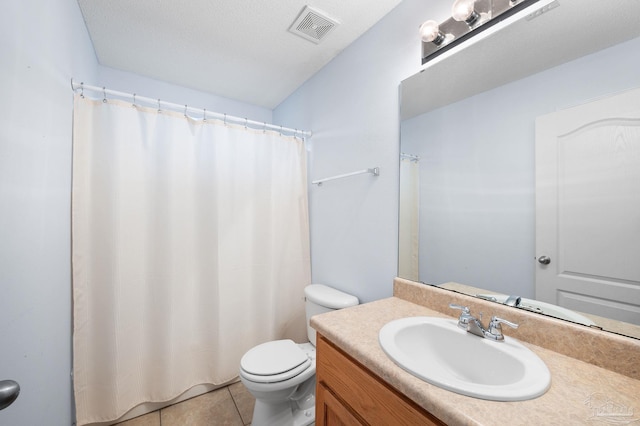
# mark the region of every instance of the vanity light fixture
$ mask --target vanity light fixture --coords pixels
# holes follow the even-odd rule
[[[452,15],[453,19],[460,22],[464,21],[467,25],[471,26],[476,23],[480,19],[480,15],[475,9],[475,0],[456,0],[452,7]]]
[[[428,20],[422,24],[419,31],[422,42],[422,61],[423,65],[445,52],[482,32],[505,19],[538,2],[548,4],[553,0],[455,0],[452,7],[452,17],[438,24],[435,20]],[[557,0],[552,1],[558,4]]]
[[[434,20],[428,20],[420,26],[420,30],[421,39],[425,42],[430,42],[435,44],[439,46],[445,40],[445,36],[439,29],[439,24]]]

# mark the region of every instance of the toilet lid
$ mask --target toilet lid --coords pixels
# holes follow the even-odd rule
[[[287,339],[264,343],[249,350],[241,359],[241,368],[251,380],[255,381],[274,382],[274,376],[277,376],[277,381],[285,380],[298,374],[306,369],[312,363],[307,356],[292,340]]]

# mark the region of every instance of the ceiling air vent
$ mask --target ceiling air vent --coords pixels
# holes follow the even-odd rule
[[[306,6],[294,22],[289,29],[289,31],[317,44],[325,38],[338,24],[338,22],[328,17],[322,13],[308,6]]]

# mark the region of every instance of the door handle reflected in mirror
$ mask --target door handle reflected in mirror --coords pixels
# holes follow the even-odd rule
[[[548,256],[541,256],[538,258],[538,262],[544,265],[546,265],[550,264],[551,260]]]

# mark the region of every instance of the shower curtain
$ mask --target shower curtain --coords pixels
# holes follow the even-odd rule
[[[419,163],[415,160],[408,158],[401,158],[400,167],[399,240],[399,264],[398,268],[400,277],[415,281],[419,281],[419,190],[420,186],[419,175]]]
[[[116,100],[92,100],[76,94],[74,101],[72,217],[73,321],[73,375],[78,425],[115,420],[140,403],[169,401],[198,383],[221,384],[237,377],[240,358],[249,348],[264,341],[285,338],[301,341],[306,338],[303,289],[310,281],[310,259],[305,150],[303,140],[270,131],[254,130],[212,120],[194,120],[182,114],[138,106]]]

